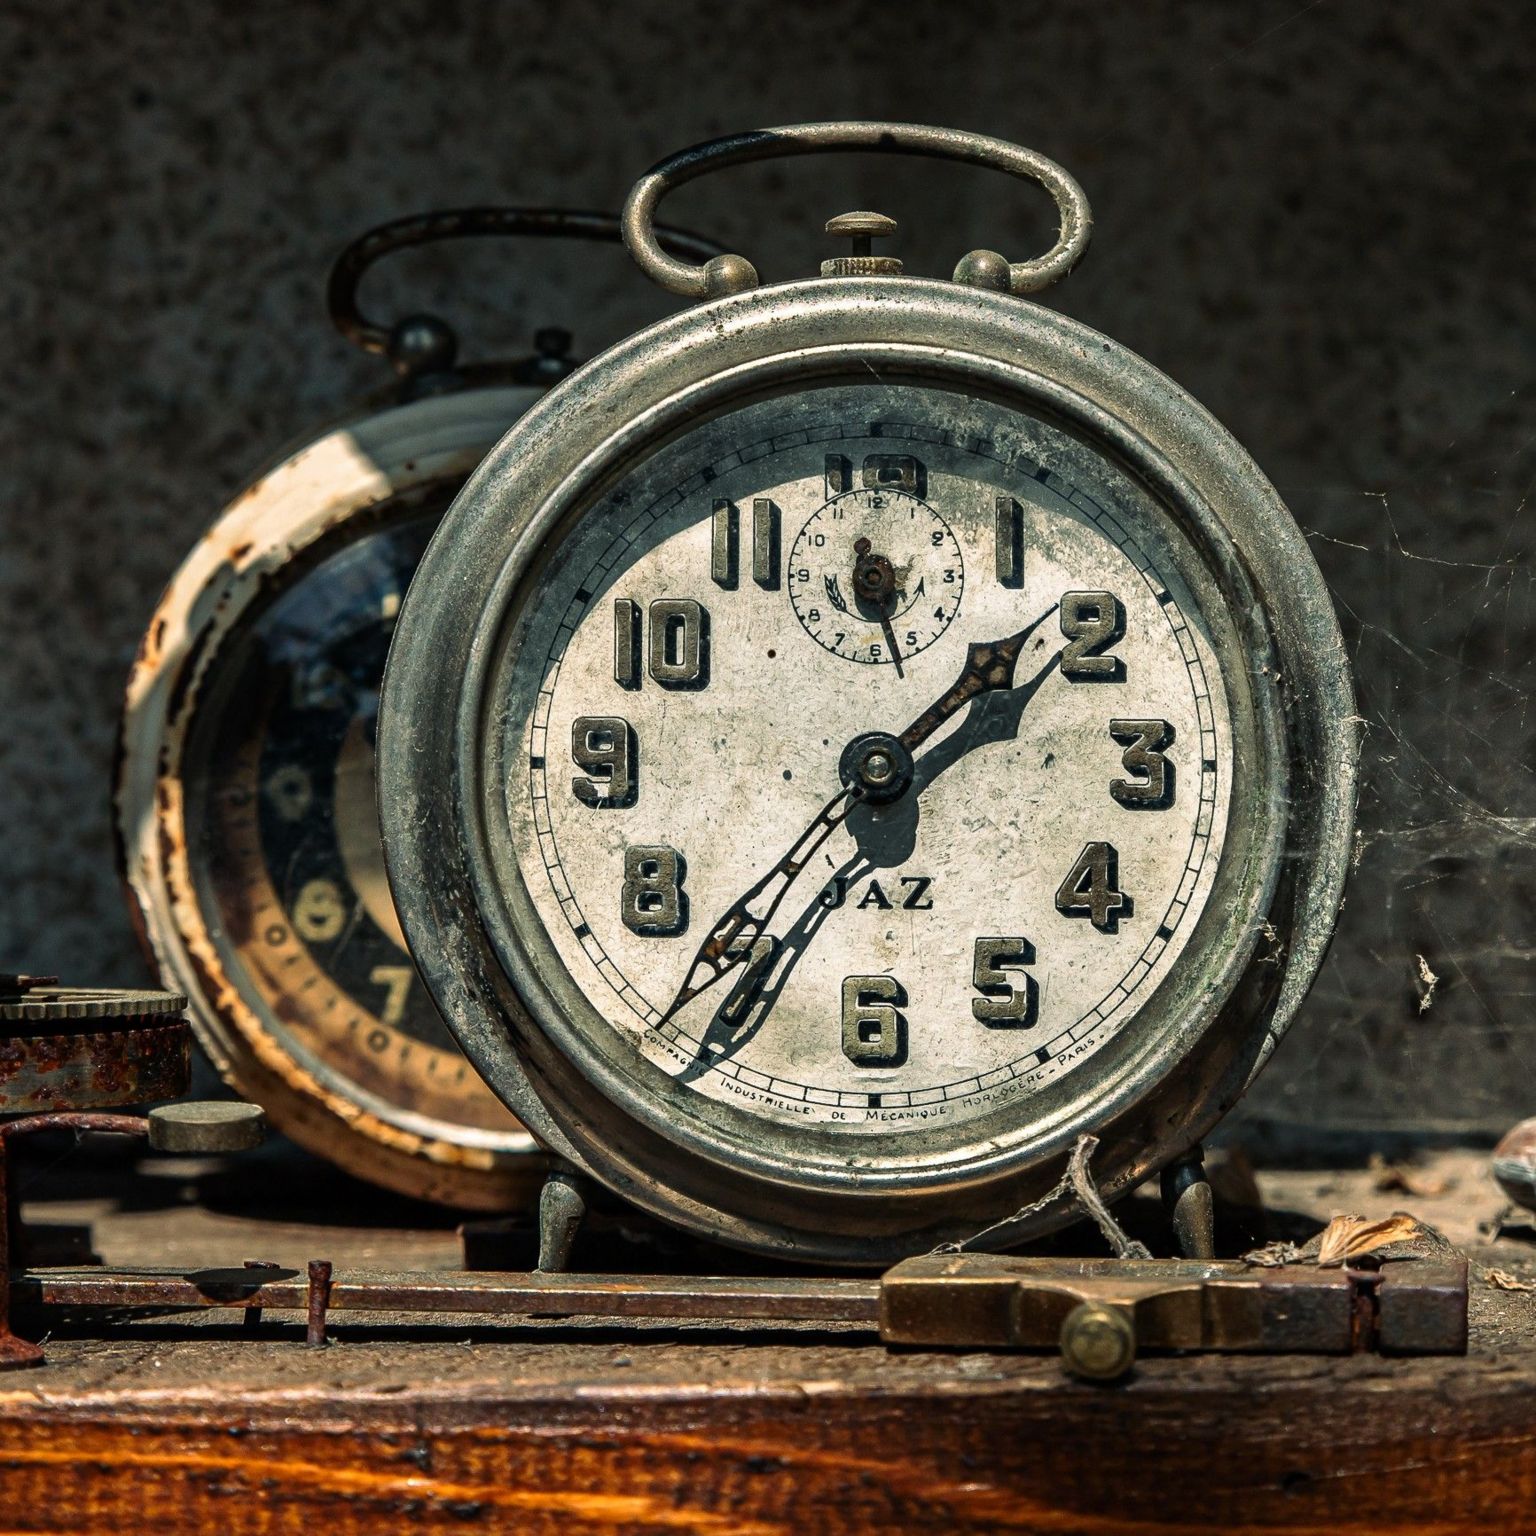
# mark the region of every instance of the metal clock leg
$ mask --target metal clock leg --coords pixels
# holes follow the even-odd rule
[[[568,1166],[556,1166],[547,1176],[540,1195],[539,1208],[539,1251],[537,1269],[542,1272],[560,1272],[567,1269],[573,1244],[588,1209],[586,1177]]]
[[[1212,1192],[1203,1167],[1203,1148],[1197,1144],[1163,1170],[1161,1177],[1162,1196],[1170,1217],[1181,1254],[1187,1259],[1210,1259],[1215,1257],[1214,1216]]]

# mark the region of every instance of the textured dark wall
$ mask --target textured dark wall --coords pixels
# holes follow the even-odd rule
[[[159,586],[210,517],[268,455],[380,379],[325,328],[318,290],[330,256],[367,223],[426,206],[500,199],[616,206],[636,173],[665,152],[722,131],[830,116],[884,116],[969,127],[1038,146],[1080,177],[1098,216],[1089,262],[1047,300],[1147,354],[1223,418],[1276,481],[1315,545],[1356,651],[1370,740],[1358,870],[1329,969],[1256,1099],[1261,1111],[1349,1125],[1499,1123],[1536,1107],[1532,915],[1536,816],[1531,487],[1533,463],[1533,28],[1523,4],[1341,0],[1186,3],[777,4],[471,4],[464,0],[62,6],[11,0],[0,15],[7,84],[0,101],[0,287],[12,379],[0,432],[0,964],[122,983],[141,975],[112,869],[106,790],[119,687]],[[908,270],[939,273],[977,244],[1023,256],[1049,243],[1046,200],[988,174],[885,160],[763,166],[685,190],[668,210],[752,255],[771,279],[813,270],[828,213],[871,205],[901,218]],[[381,303],[446,311],[481,355],[520,346],[537,323],[573,324],[589,353],[669,307],[614,251],[500,247],[401,258],[369,291]]]

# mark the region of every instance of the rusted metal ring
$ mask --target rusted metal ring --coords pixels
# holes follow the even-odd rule
[[[635,185],[626,202],[623,217],[624,241],[644,273],[668,291],[690,298],[717,297],[758,287],[758,274],[747,258],[728,254],[695,266],[666,254],[654,223],[655,211],[663,195],[713,169],[768,159],[838,151],[853,151],[934,157],[986,166],[1040,184],[1053,196],[1061,219],[1057,243],[1043,256],[1029,262],[1007,263],[1006,288],[1016,295],[1040,292],[1071,271],[1085,254],[1091,232],[1091,213],[1084,190],[1061,166],[1035,151],[989,136],[916,124],[838,121],[772,128],[709,141],[674,154],[651,168]]]
[[[611,214],[579,210],[485,206],[409,215],[375,227],[351,243],[336,260],[328,279],[327,302],[332,322],[344,337],[368,353],[388,354],[393,326],[366,317],[358,306],[357,290],[365,271],[377,261],[396,251],[435,242],[485,236],[583,239],[618,243],[621,238],[621,221]],[[721,253],[721,247],[702,236],[666,226],[656,232],[663,248],[703,262]]]
[[[29,1030],[11,1028],[0,1033],[0,1114],[76,1111],[173,1099],[186,1092],[189,1083],[191,1030],[180,1016],[163,1017],[90,1022],[98,1027],[75,1028],[72,1021],[35,1025]]]

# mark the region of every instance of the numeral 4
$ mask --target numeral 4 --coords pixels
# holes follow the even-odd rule
[[[1056,893],[1055,904],[1058,911],[1066,916],[1090,918],[1094,926],[1103,932],[1116,933],[1121,916],[1132,916],[1133,901],[1118,888],[1118,855],[1113,845],[1106,842],[1089,842],[1084,848]]]

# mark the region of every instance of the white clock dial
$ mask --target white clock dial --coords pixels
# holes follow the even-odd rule
[[[501,678],[503,805],[522,882],[560,961],[603,1023],[593,1047],[613,1061],[642,1058],[738,1125],[818,1126],[845,1138],[852,1158],[870,1137],[907,1126],[955,1143],[1006,1106],[1026,1120],[1029,1100],[1135,1022],[1186,946],[1212,890],[1226,832],[1234,740],[1210,629],[1226,616],[1203,610],[1182,574],[1191,557],[1153,497],[1040,419],[932,387],[835,385],[740,408],[686,432],[621,477],[547,558]]]

